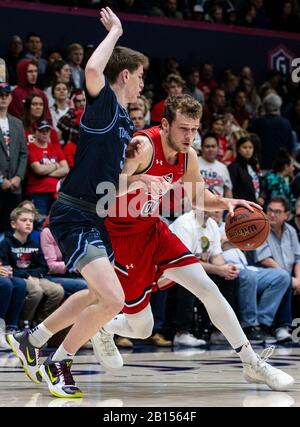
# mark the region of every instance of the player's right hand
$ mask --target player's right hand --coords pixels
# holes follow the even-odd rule
[[[100,20],[106,29],[109,31],[113,28],[115,28],[119,30],[121,36],[123,34],[123,30],[121,22],[117,16],[109,7],[106,7],[101,9],[100,14]]]
[[[140,176],[139,174],[139,180],[143,183],[143,187],[147,192],[153,199],[157,199],[159,198],[166,193],[171,189],[171,183],[167,182],[165,178],[160,176],[154,176],[145,174],[141,174]]]

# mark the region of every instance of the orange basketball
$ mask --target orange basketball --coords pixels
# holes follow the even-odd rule
[[[264,243],[268,237],[270,230],[270,224],[268,219],[262,210],[255,208],[253,212],[246,208],[241,206],[236,208],[235,208],[233,218],[228,214],[226,218],[225,229],[226,235],[229,241],[236,247],[245,251],[250,251],[256,249]]]

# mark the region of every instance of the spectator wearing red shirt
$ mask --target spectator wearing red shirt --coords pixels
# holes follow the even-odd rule
[[[45,119],[45,115],[44,113],[45,107],[44,100],[41,96],[34,93],[30,93],[25,99],[24,104],[24,110],[22,118],[23,123],[25,131],[25,136],[27,144],[32,143],[35,139],[35,131],[34,126],[35,122]],[[50,138],[52,142],[59,144],[59,141],[57,133],[55,129],[51,128]]]
[[[166,91],[168,96],[177,96],[182,94],[185,82],[179,74],[172,73],[167,76],[163,83],[163,87]],[[163,117],[164,110],[165,104],[165,98],[159,102],[154,105],[151,111],[151,123],[154,125],[160,124]]]
[[[28,145],[28,167],[26,193],[30,196],[43,219],[48,215],[52,204],[56,198],[57,194],[57,189],[59,180],[65,177],[69,171],[69,168],[62,150],[59,145],[52,142],[50,137],[51,129],[49,122],[45,120],[41,120],[36,123],[35,128],[35,139],[32,143]]]
[[[218,86],[216,82],[213,78],[213,65],[211,64],[205,63],[207,64],[203,64],[200,70],[200,80],[198,84],[198,87],[204,94],[206,102],[209,99],[211,92],[216,90]]]

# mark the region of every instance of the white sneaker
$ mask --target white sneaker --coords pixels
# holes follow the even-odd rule
[[[290,334],[289,329],[286,325],[286,327],[281,327],[276,329],[275,334],[276,338],[278,342],[285,342],[292,341],[293,339],[291,333]]]
[[[250,383],[267,384],[272,390],[279,391],[285,391],[292,387],[294,383],[294,378],[288,374],[272,366],[266,362],[268,358],[272,355],[275,347],[271,345],[271,347],[265,349],[261,354],[261,356],[257,355],[258,359],[252,363],[248,364],[244,363],[244,367],[243,371],[246,381]]]
[[[97,360],[102,366],[106,370],[113,370],[120,369],[123,365],[123,360],[121,355],[115,343],[112,335],[106,332],[102,329],[100,329],[91,340],[93,347],[94,353]]]
[[[7,341],[6,339],[6,335],[4,330],[0,329],[0,351],[2,350],[6,351],[7,350],[11,350],[10,346]]]
[[[182,334],[176,334],[173,341],[174,345],[179,345],[191,347],[197,347],[203,345],[207,344],[206,343],[204,340],[200,339],[198,339],[191,334],[189,333],[184,333]]]

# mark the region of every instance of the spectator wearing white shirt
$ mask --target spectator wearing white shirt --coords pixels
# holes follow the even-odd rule
[[[200,171],[201,174],[204,179],[206,188],[213,192],[215,194],[225,197],[232,198],[232,185],[228,169],[224,164],[217,160],[216,160],[218,153],[219,146],[218,145],[218,139],[216,135],[212,133],[208,133],[202,138],[201,155],[198,159]]]

